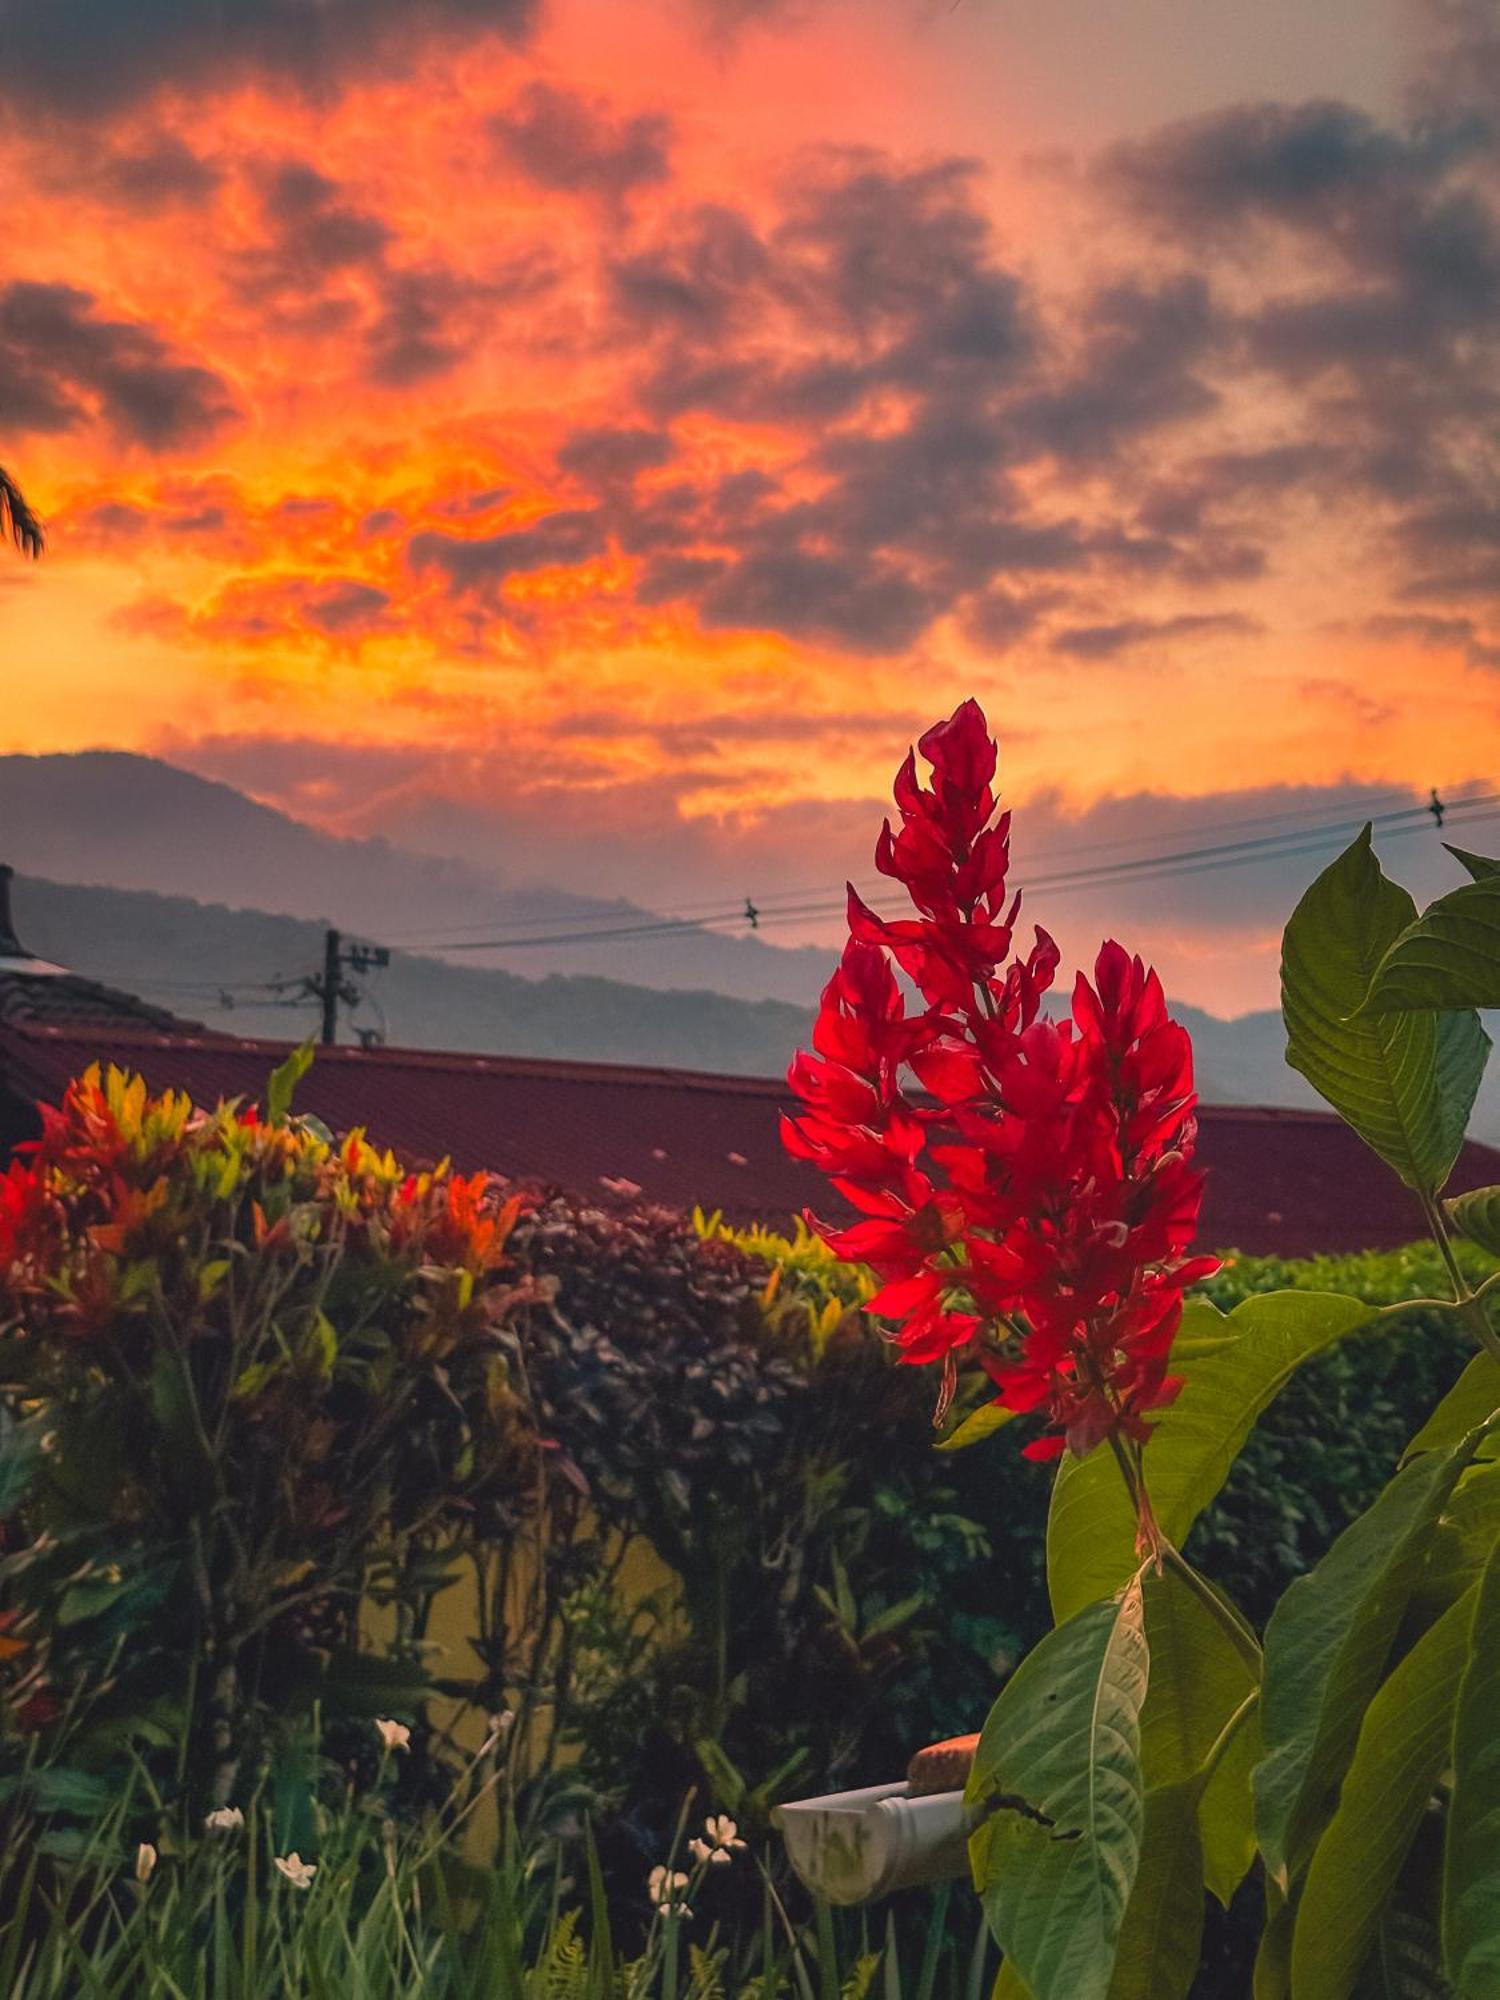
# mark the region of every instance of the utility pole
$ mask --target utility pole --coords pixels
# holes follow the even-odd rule
[[[319,1000],[321,1008],[320,1044],[330,1047],[337,1044],[340,1005],[355,1007],[363,997],[360,989],[344,976],[347,970],[362,974],[389,966],[390,954],[386,947],[358,944],[344,946],[341,930],[329,926],[325,931],[322,972],[307,975],[294,985],[296,994]],[[360,1031],[361,1045],[369,1046],[368,1032]]]
[[[337,1042],[338,1006],[340,996],[341,954],[341,933],[336,929],[330,928],[325,931],[324,961],[320,989],[322,1013],[321,1044],[332,1047]]]

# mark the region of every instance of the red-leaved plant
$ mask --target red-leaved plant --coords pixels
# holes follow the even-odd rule
[[[933,777],[924,788],[911,752],[894,781],[900,826],[883,825],[875,865],[907,892],[916,916],[887,921],[848,887],[849,941],[822,998],[812,1052],[795,1057],[788,1079],[807,1110],[783,1123],[787,1149],[818,1166],[861,1219],[846,1227],[811,1219],[838,1256],[869,1265],[884,1282],[867,1310],[896,1322],[902,1359],[943,1365],[937,1420],[943,1419],[962,1363],[983,1367],[1007,1407],[1044,1413],[1049,1429],[1025,1448],[1034,1459],[1114,1441],[1144,1507],[1136,1466],[1152,1413],[1168,1405],[1180,1384],[1166,1369],[1186,1286],[1217,1268],[1215,1259],[1187,1256],[1198,1220],[1203,1176],[1191,1163],[1195,1134],[1191,1047],[1186,1031],[1168,1016],[1158,976],[1112,940],[1101,947],[1091,980],[1077,975],[1068,1019],[1042,1012],[1060,954],[1045,930],[1013,955],[1021,895],[1008,896],[1010,813],[996,813],[996,748],[979,704],[970,699],[919,740]],[[910,1002],[891,961],[916,989]]]

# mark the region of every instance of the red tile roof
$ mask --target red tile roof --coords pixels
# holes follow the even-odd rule
[[[779,1081],[605,1065],[387,1049],[321,1051],[298,1093],[298,1104],[337,1130],[363,1124],[375,1140],[416,1161],[450,1156],[462,1170],[489,1168],[518,1181],[551,1183],[605,1201],[634,1192],[668,1205],[719,1207],[734,1219],[784,1219],[807,1205],[829,1207],[820,1177],[786,1156],[779,1143],[777,1115],[788,1097]],[[1209,1106],[1201,1112],[1200,1156],[1210,1171],[1202,1240],[1216,1247],[1287,1255],[1395,1245],[1421,1234],[1421,1219],[1410,1196],[1333,1116],[1309,1111]],[[14,1099],[55,1100],[69,1077],[96,1059],[142,1071],[153,1088],[177,1087],[210,1104],[222,1096],[259,1097],[285,1045],[209,1034],[154,1034],[134,1028],[28,1024],[21,1028],[0,1025],[0,1084]],[[1453,1189],[1500,1182],[1500,1152],[1470,1144],[1461,1157]]]

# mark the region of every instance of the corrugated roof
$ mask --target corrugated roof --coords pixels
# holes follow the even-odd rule
[[[27,1028],[46,1026],[93,1029],[102,1031],[148,1029],[165,1033],[196,1031],[199,1025],[148,1003],[133,995],[37,960],[0,961],[0,1025]]]
[[[777,1120],[789,1097],[779,1081],[667,1070],[391,1049],[322,1049],[299,1091],[298,1104],[338,1130],[362,1124],[375,1140],[418,1162],[449,1156],[464,1171],[486,1168],[521,1182],[552,1184],[605,1201],[627,1192],[607,1183],[629,1183],[650,1200],[685,1208],[696,1202],[740,1220],[783,1219],[807,1206],[830,1209],[821,1177],[784,1154]],[[1412,1197],[1335,1117],[1310,1111],[1208,1106],[1201,1111],[1199,1154],[1209,1173],[1202,1238],[1213,1247],[1283,1255],[1395,1246],[1423,1233]],[[226,1095],[258,1098],[287,1045],[228,1037],[27,1022],[0,1026],[0,1077],[12,1093],[31,1100],[55,1100],[71,1075],[98,1059],[141,1071],[153,1088],[178,1087],[205,1103]],[[1500,1181],[1500,1152],[1470,1144],[1454,1176],[1453,1191]]]

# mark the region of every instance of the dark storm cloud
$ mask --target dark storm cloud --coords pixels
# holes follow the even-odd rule
[[[557,453],[558,466],[597,487],[610,487],[629,482],[642,472],[663,466],[673,458],[675,447],[668,432],[637,426],[597,426],[575,430]]]
[[[222,185],[223,173],[217,164],[197,152],[176,135],[164,134],[140,146],[107,154],[94,165],[89,184],[101,198],[130,209],[150,210],[170,205],[204,206]]]
[[[1258,620],[1241,613],[1183,614],[1164,619],[1137,618],[1090,625],[1069,626],[1052,634],[1051,649],[1075,658],[1090,660],[1107,659],[1149,644],[1164,644],[1189,638],[1254,635],[1263,629]]]
[[[1318,100],[1298,105],[1263,103],[1232,106],[1107,149],[1095,170],[1110,190],[1124,195],[1155,225],[1165,230],[1221,237],[1250,223],[1270,221],[1342,235],[1362,233],[1371,195],[1396,203],[1440,180],[1456,162],[1489,143],[1484,122],[1467,118],[1406,133],[1395,132],[1364,112],[1337,101]]]
[[[1471,665],[1488,669],[1500,668],[1500,623],[1492,633],[1486,633],[1473,618],[1465,616],[1443,616],[1417,613],[1397,614],[1376,614],[1364,622],[1362,630],[1381,641],[1407,641],[1426,648],[1460,650]]]
[[[0,100],[24,115],[104,116],[166,88],[196,93],[249,79],[300,92],[319,92],[377,67],[404,43],[438,34],[473,34],[493,30],[515,39],[525,35],[535,18],[535,0],[359,0],[48,0],[0,0]]]
[[[345,198],[339,184],[304,160],[288,158],[271,168],[260,181],[259,199],[266,232],[264,240],[241,258],[239,282],[243,295],[262,304],[269,296],[299,301],[324,299],[331,285],[353,270],[381,268],[394,234],[380,217]]]
[[[504,157],[540,187],[561,192],[618,197],[642,185],[665,181],[670,174],[671,121],[648,112],[620,118],[601,102],[537,80],[522,90],[507,110],[491,120],[489,129]]]
[[[212,371],[183,359],[148,323],[104,318],[90,292],[67,285],[16,281],[0,290],[0,407],[12,429],[51,432],[70,430],[90,420],[102,421],[120,442],[159,452],[205,439],[236,414],[228,386]]]
[[[602,554],[608,545],[604,516],[596,509],[561,510],[524,527],[477,539],[467,539],[428,530],[411,538],[408,557],[415,570],[439,570],[458,593],[492,591],[513,575],[562,564],[575,563]]]
[[[1215,357],[1225,326],[1202,275],[1181,273],[1154,287],[1128,282],[1106,287],[1087,301],[1081,314],[1082,349],[1066,380],[1022,405],[1014,416],[1019,429],[1039,446],[1064,460],[1085,461],[1108,457],[1133,438],[1211,412],[1219,395],[1202,377],[1201,368]]]

